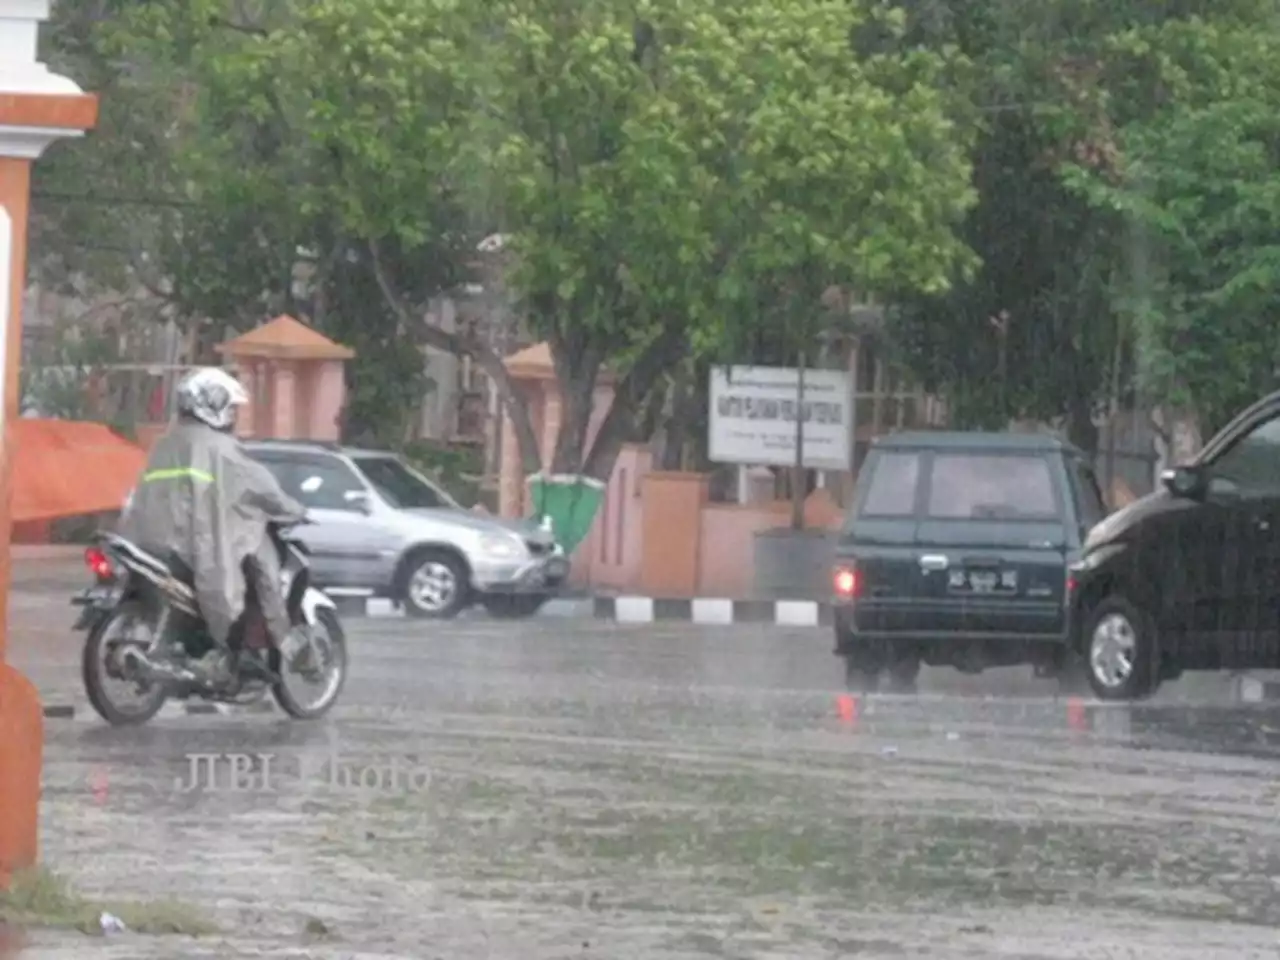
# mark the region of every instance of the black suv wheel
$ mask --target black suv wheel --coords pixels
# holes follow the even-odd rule
[[[1094,693],[1101,701],[1129,701],[1143,699],[1154,693],[1160,682],[1160,672],[1156,669],[1157,653],[1154,627],[1149,616],[1121,594],[1113,594],[1102,599],[1087,615],[1082,633],[1081,652],[1087,678]]]

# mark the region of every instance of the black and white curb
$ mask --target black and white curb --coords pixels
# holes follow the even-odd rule
[[[1242,703],[1256,703],[1280,701],[1280,682],[1273,681],[1246,675],[1242,675],[1235,678],[1234,685],[1235,700]]]
[[[548,602],[539,613],[540,617],[561,618],[591,618],[629,624],[682,622],[703,625],[763,624],[793,627],[814,627],[831,625],[831,605],[805,600],[736,600],[724,598],[661,598],[632,596],[557,597]],[[406,617],[403,609],[391,600],[379,598],[333,596],[341,615],[354,618],[397,619]],[[475,614],[484,617],[483,610]]]
[[[264,700],[256,703],[243,705],[205,702],[168,701],[155,716],[154,720],[169,720],[195,716],[242,716],[272,714],[278,712],[272,702]],[[91,720],[98,721],[99,717],[88,704],[55,703],[43,705],[43,715],[46,720],[73,721]]]
[[[593,601],[593,616],[622,623],[686,622],[703,625],[762,624],[796,627],[815,627],[829,625],[831,621],[831,605],[805,600],[739,600],[715,598],[694,598],[690,599],[620,596],[616,597],[596,597]]]

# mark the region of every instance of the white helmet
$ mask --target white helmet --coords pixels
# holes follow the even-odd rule
[[[249,397],[239,381],[221,368],[208,367],[197,369],[186,375],[177,388],[177,408],[179,413],[196,419],[219,431],[229,431],[235,422],[234,407],[249,403]]]

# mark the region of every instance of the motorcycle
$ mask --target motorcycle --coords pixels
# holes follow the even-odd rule
[[[262,701],[269,690],[279,707],[296,719],[318,719],[331,709],[345,683],[348,663],[345,635],[334,602],[310,583],[307,548],[291,533],[293,525],[270,523],[267,531],[281,558],[282,590],[293,625],[306,628],[311,649],[305,673],[293,670],[272,641],[256,604],[246,603],[247,612],[230,639],[230,669],[214,677],[196,667],[216,647],[199,612],[190,572],[179,562],[167,562],[114,533],[100,534],[84,556],[87,564],[97,583],[74,598],[73,604],[84,607],[75,629],[88,632],[82,654],[82,677],[91,706],[112,726],[140,725],[152,719],[169,699],[191,699],[242,705]],[[111,693],[108,680],[134,686],[137,702],[127,702]],[[300,679],[320,691],[317,699],[305,703],[290,685]]]

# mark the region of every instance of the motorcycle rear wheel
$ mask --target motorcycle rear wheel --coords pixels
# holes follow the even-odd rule
[[[317,627],[326,635],[331,663],[328,668],[337,672],[336,678],[328,681],[331,685],[318,702],[310,705],[304,704],[296,697],[288,684],[289,665],[284,663],[278,651],[273,651],[273,665],[281,679],[272,685],[272,695],[282,710],[292,718],[302,720],[316,720],[326,715],[337,701],[345,684],[348,667],[347,649],[344,630],[336,611],[323,606],[317,612]]]
[[[147,622],[146,611],[140,603],[126,601],[105,616],[91,629],[82,651],[82,678],[89,701],[95,712],[111,726],[138,726],[146,723],[156,716],[165,704],[168,692],[165,684],[158,682],[147,684],[138,706],[123,707],[115,702],[107,688],[106,658],[113,654],[107,647],[115,632],[130,620]]]

